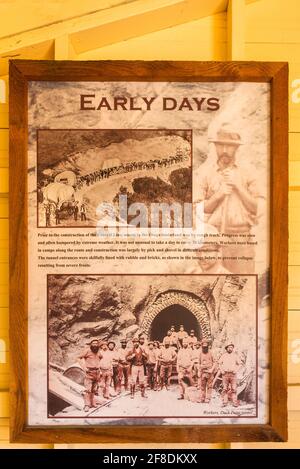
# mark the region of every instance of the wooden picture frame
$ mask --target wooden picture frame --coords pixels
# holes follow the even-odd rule
[[[192,62],[94,61],[88,62],[11,60],[10,65],[10,214],[10,312],[11,392],[10,419],[11,441],[26,443],[168,443],[206,443],[252,441],[287,441],[287,313],[288,201],[288,64],[280,62]],[[270,267],[271,271],[271,332],[269,424],[176,426],[145,426],[137,430],[136,426],[75,427],[31,427],[27,425],[28,367],[28,232],[27,188],[28,88],[29,81],[49,81],[53,82],[74,81],[105,81],[230,82],[268,82],[271,86],[271,189]]]

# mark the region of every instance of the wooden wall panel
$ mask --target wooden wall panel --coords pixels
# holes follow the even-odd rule
[[[0,129],[0,151],[4,151],[8,152],[8,129]]]
[[[1,150],[0,148],[0,168],[7,168],[8,166],[8,149],[4,150]]]
[[[8,218],[8,197],[3,196],[2,198],[0,195],[0,218]],[[1,242],[0,244],[0,263],[2,258],[1,253]]]
[[[289,135],[289,161],[300,161],[300,133],[290,132]]]
[[[139,59],[146,60],[226,60],[227,52],[227,36],[226,13],[220,13],[220,14],[194,21],[175,27],[152,33],[136,38],[114,44],[77,55],[77,60],[105,60],[116,59],[135,60]],[[191,44],[197,44],[196,47]]]
[[[8,191],[8,168],[0,168],[0,194],[3,193],[7,193]]]

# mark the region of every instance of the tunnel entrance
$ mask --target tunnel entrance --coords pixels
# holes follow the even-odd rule
[[[148,338],[160,340],[165,336],[168,329],[173,325],[178,329],[181,323],[189,333],[191,329],[194,329],[196,334],[199,339],[204,338],[210,341],[212,340],[210,324],[210,319],[207,307],[204,301],[199,297],[190,292],[175,290],[169,290],[159,294],[154,301],[149,304],[144,314],[140,327],[141,330]]]
[[[173,324],[177,333],[181,324],[185,329],[189,334],[191,329],[194,329],[196,337],[201,340],[201,333],[200,326],[195,316],[185,307],[178,304],[174,304],[163,309],[157,314],[152,323],[150,331],[150,340],[157,340],[162,342],[168,331]]]

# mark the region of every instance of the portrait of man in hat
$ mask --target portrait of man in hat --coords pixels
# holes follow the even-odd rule
[[[244,144],[239,133],[225,125],[216,132],[216,136],[208,140],[215,145],[216,161],[206,166],[197,183],[197,189],[199,196],[199,201],[204,201],[204,209],[205,221],[216,228],[221,235],[243,235],[244,243],[223,245],[222,254],[224,258],[224,267],[231,272],[245,273],[254,272],[254,251],[253,246],[247,243],[247,238],[250,234],[252,228],[257,222],[258,200],[262,195],[259,187],[256,169],[239,156],[239,147]],[[238,256],[239,260],[234,259]]]

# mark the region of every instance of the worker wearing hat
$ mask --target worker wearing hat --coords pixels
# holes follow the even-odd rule
[[[175,330],[175,326],[173,325],[172,324],[170,328],[171,334],[170,338],[171,342],[171,346],[175,348],[177,351],[178,345],[178,334]]]
[[[196,341],[193,345],[193,347],[191,350],[192,370],[192,376],[194,385],[198,385],[199,373],[199,355],[200,351],[201,343],[200,341]]]
[[[188,339],[189,344],[192,344],[193,347],[197,342],[198,340],[195,334],[195,331],[192,329],[190,332]]]
[[[101,358],[100,364],[101,378],[101,383],[103,391],[103,396],[106,400],[110,398],[110,393],[109,391],[113,373],[113,355],[108,348],[108,341],[102,341],[101,346],[101,350],[100,354]]]
[[[96,400],[96,396],[98,389],[101,375],[100,370],[101,356],[99,352],[99,343],[98,339],[92,339],[89,344],[89,348],[85,349],[83,353],[79,357],[79,362],[85,372],[84,383],[85,390],[84,393],[84,410],[85,412],[89,411],[91,407],[97,407]]]
[[[121,392],[120,371],[120,357],[119,350],[116,349],[116,345],[115,341],[109,339],[108,344],[108,350],[111,354],[112,358],[113,373],[112,380],[115,392],[118,394],[122,393]]]
[[[240,361],[238,356],[236,352],[234,352],[234,343],[229,341],[225,346],[225,353],[220,357],[219,362],[219,368],[222,375],[222,384],[223,388],[222,392],[223,406],[225,406],[228,404],[229,396],[232,401],[234,406],[237,407],[239,404],[237,397],[237,373],[240,367]]]
[[[119,350],[119,374],[120,386],[122,386],[122,382],[124,382],[124,385],[125,391],[128,391],[128,384],[129,378],[130,364],[126,358],[128,352],[127,345],[127,340],[124,338],[120,340],[121,347]]]
[[[192,349],[188,347],[189,343],[188,338],[184,338],[182,342],[182,348],[179,349],[177,359],[177,365],[178,381],[180,388],[180,396],[177,398],[180,400],[185,398],[186,389],[188,385],[192,385],[192,369],[193,365],[192,356]],[[185,382],[188,381],[188,384]]]
[[[180,326],[179,330],[177,334],[178,338],[178,344],[179,348],[182,348],[183,344],[183,339],[187,337],[188,337],[188,333],[185,330],[183,325],[180,325]]]
[[[211,399],[212,394],[213,382],[216,369],[216,363],[214,359],[213,355],[209,347],[209,342],[207,339],[203,339],[201,343],[201,349],[199,355],[199,382],[200,396],[198,402],[205,403],[209,403]]]
[[[156,389],[158,389],[160,385],[160,366],[159,357],[161,350],[160,342],[158,341],[154,341],[154,349],[156,357]]]
[[[144,333],[140,333],[138,336],[139,345],[145,352],[146,353],[148,352],[148,348],[147,339]]]
[[[164,345],[166,340],[167,341],[171,344],[172,342],[172,332],[173,331],[169,330],[168,329],[167,334],[163,339],[163,343]]]
[[[160,363],[160,389],[162,390],[164,386],[168,390],[172,373],[172,367],[175,362],[177,355],[173,347],[171,347],[171,342],[169,338],[164,340],[164,347],[160,351],[158,358],[158,362]]]
[[[142,332],[138,334],[139,345],[141,348],[145,353],[146,354],[148,354],[148,349],[147,340],[144,333]],[[145,378],[147,375],[147,368],[145,360],[144,362],[144,370]]]
[[[158,356],[156,351],[154,347],[154,343],[155,342],[152,341],[148,342],[148,351],[147,368],[147,372],[148,384],[149,388],[155,391],[157,390],[157,368]]]
[[[254,251],[253,246],[247,244],[247,239],[253,226],[257,223],[258,199],[263,197],[257,183],[257,177],[255,168],[251,167],[244,158],[241,162],[237,156],[238,150],[243,143],[240,134],[224,125],[219,129],[214,137],[208,140],[215,145],[217,161],[209,166],[202,173],[198,181],[199,201],[204,201],[204,211],[206,218],[206,222],[216,227],[221,236],[226,235],[241,234],[245,235],[244,244],[235,245],[229,244],[223,247],[224,266],[231,272],[248,273],[254,271]],[[238,254],[240,258],[247,257],[243,260],[229,259],[229,257],[237,257]]]
[[[142,397],[146,398],[145,389],[145,380],[146,382],[145,369],[146,363],[148,359],[148,356],[146,352],[141,346],[137,337],[132,340],[133,348],[127,352],[126,359],[131,363],[130,378],[130,384],[131,398],[133,399],[135,396],[135,391],[138,380],[140,388]]]

